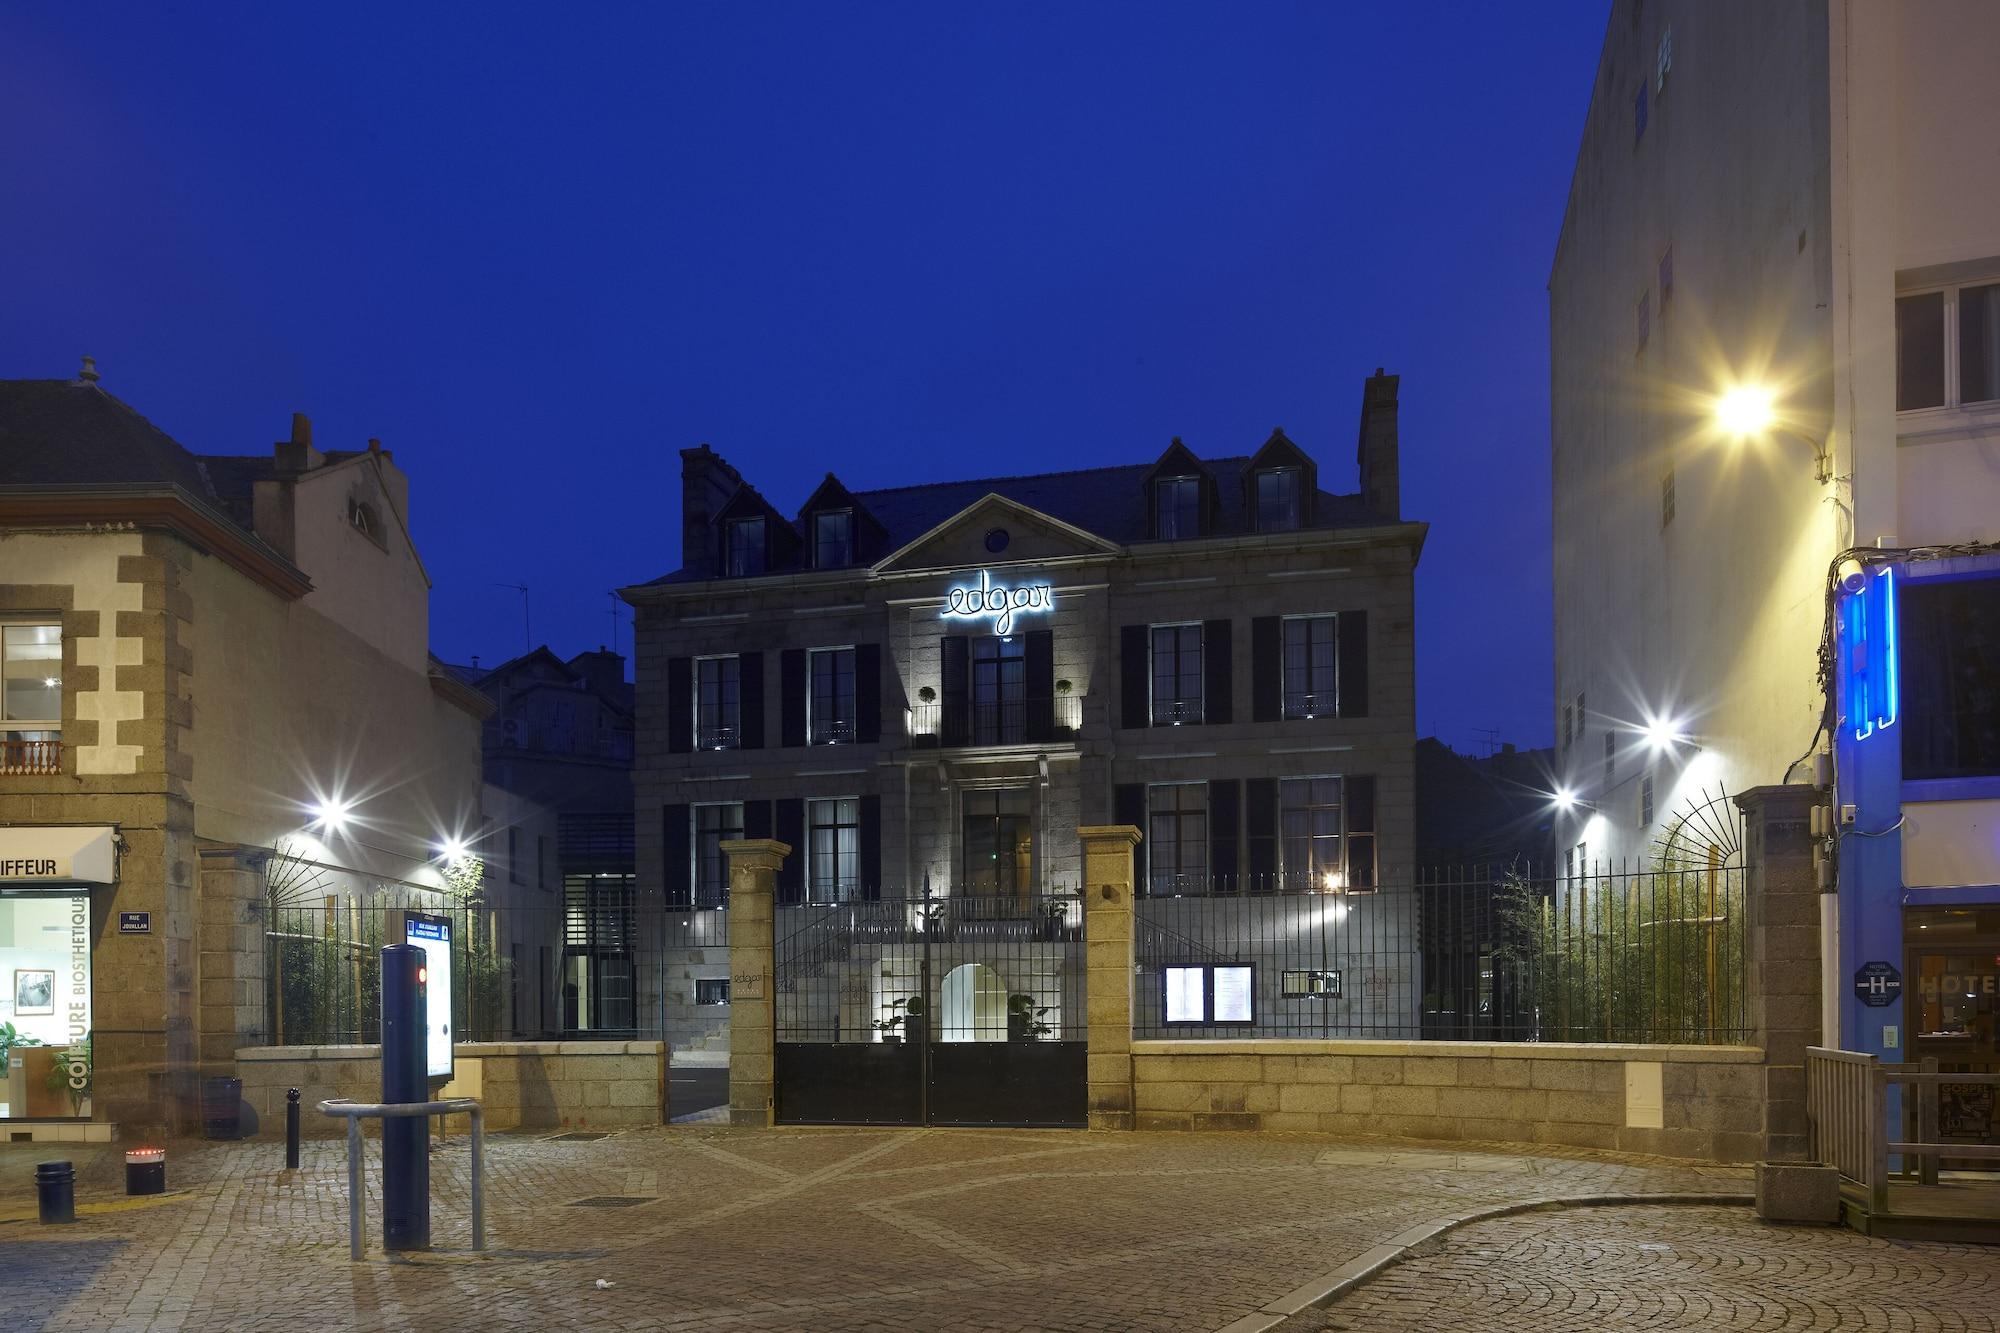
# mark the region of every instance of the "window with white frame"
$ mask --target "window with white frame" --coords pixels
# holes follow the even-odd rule
[[[1203,721],[1203,635],[1200,623],[1152,626],[1150,632],[1151,674],[1151,721],[1156,727]]]
[[[1986,281],[1898,295],[1895,307],[1897,363],[1897,411],[1902,412],[2000,402],[2000,281]]]
[[[1256,516],[1258,529],[1264,531],[1286,531],[1299,529],[1302,520],[1301,471],[1297,466],[1261,469],[1255,476]]]
[[[855,736],[856,702],[855,652],[852,647],[811,649],[808,653],[808,740],[813,745],[853,743]]]
[[[51,618],[0,622],[0,741],[49,743],[59,741],[62,722],[62,642],[60,625]]]
[[[691,812],[694,823],[691,849],[695,906],[706,908],[726,906],[729,894],[728,860],[721,847],[722,842],[742,839],[744,827],[743,804],[735,803],[696,804]]]
[[[852,510],[816,511],[812,519],[813,555],[814,567],[822,569],[844,568],[854,562],[854,516]]]
[[[1338,775],[1280,780],[1280,869],[1285,890],[1297,892],[1346,890],[1347,870],[1345,862],[1343,781]]]
[[[1149,785],[1147,789],[1148,813],[1147,846],[1148,866],[1148,892],[1154,896],[1206,893],[1208,873],[1208,807],[1206,782]]]
[[[808,900],[814,903],[833,903],[853,901],[861,896],[860,871],[860,800],[855,797],[808,801]]]
[[[1199,478],[1194,476],[1161,477],[1154,484],[1155,512],[1155,534],[1161,540],[1189,538],[1199,536],[1201,511]]]
[[[1329,717],[1338,715],[1337,674],[1337,614],[1285,617],[1282,626],[1282,678],[1283,712],[1286,719]]]
[[[741,738],[740,662],[736,655],[696,658],[695,736],[697,748],[718,750],[738,748]]]
[[[726,574],[731,577],[758,575],[765,571],[765,524],[762,516],[730,520],[726,525]]]

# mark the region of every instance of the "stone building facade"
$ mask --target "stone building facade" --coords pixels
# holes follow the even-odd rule
[[[200,1078],[233,1073],[236,1048],[270,1040],[265,964],[273,885],[309,886],[313,908],[393,901],[416,907],[443,898],[440,846],[478,831],[480,696],[444,674],[426,650],[428,583],[408,533],[408,485],[386,450],[320,453],[304,417],[267,457],[196,456],[104,390],[89,361],[77,380],[0,381],[0,632],[5,632],[5,711],[0,713],[0,1020],[11,1025],[0,1133],[169,1124],[195,1113]],[[74,1073],[60,1102],[48,1098],[50,1053]],[[64,1030],[53,1029],[39,975],[53,971]],[[63,960],[41,957],[60,932]]]
[[[830,473],[795,514],[785,515],[708,446],[683,451],[681,568],[622,594],[636,609],[636,844],[641,904],[663,904],[677,929],[725,901],[724,841],[773,837],[793,848],[777,881],[780,903],[967,894],[1018,905],[1081,888],[1080,826],[1131,823],[1146,832],[1138,852],[1144,891],[1159,896],[1288,889],[1402,892],[1413,870],[1414,572],[1426,527],[1399,514],[1396,377],[1378,373],[1364,385],[1353,493],[1321,489],[1318,462],[1279,430],[1250,455],[1205,460],[1178,440],[1151,464],[852,492]],[[728,976],[722,952],[705,971],[670,949],[666,967],[640,969],[669,1018],[693,1005],[695,984]]]

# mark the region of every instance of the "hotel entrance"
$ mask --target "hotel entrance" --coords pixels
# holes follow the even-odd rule
[[[1939,1073],[2000,1074],[2000,1038],[1996,1038],[1996,1015],[2000,1015],[2000,905],[1911,909],[1905,915],[1906,968],[1904,989],[1909,1061],[1915,1063],[1934,1057]],[[1938,1130],[1941,1140],[1992,1144],[2000,1137],[2000,1121],[1994,1084],[1943,1084],[1938,1088]]]

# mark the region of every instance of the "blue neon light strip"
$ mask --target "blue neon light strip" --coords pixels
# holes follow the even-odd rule
[[[1900,702],[1900,674],[1896,592],[1893,568],[1883,568],[1870,574],[1861,591],[1850,596],[1844,609],[1846,637],[1846,708],[1857,741],[1896,724]]]

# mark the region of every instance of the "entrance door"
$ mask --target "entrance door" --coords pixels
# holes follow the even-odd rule
[[[2000,1073],[2000,1037],[1996,1037],[1996,1018],[2000,1018],[2000,908],[1913,910],[1906,913],[1905,1012],[1911,1062],[1935,1057],[1940,1073]],[[1991,1144],[2000,1133],[2000,1089],[1992,1085],[1943,1083],[1939,1086],[1937,1131],[1941,1140]],[[1961,1164],[1947,1157],[1942,1164],[1949,1169]],[[1991,1166],[1965,1159],[1963,1166]]]

